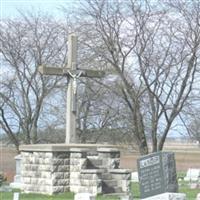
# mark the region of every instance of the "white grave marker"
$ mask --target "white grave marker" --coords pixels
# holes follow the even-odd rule
[[[138,173],[139,172],[132,172],[131,175],[131,182],[135,182],[138,183],[139,182]]]
[[[21,178],[21,159],[22,159],[20,154],[16,156],[15,155],[16,169],[16,175],[14,177],[14,182],[10,183],[10,187],[17,189],[21,189],[22,185]]]
[[[13,200],[19,200],[19,193],[17,192],[16,191],[13,195]]]

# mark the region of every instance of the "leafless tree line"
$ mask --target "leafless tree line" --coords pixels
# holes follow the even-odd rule
[[[29,13],[28,15],[23,15],[21,19],[15,20],[6,20],[1,23],[0,40],[1,46],[0,50],[2,63],[1,68],[2,75],[1,78],[1,90],[0,94],[1,98],[1,105],[0,109],[1,113],[1,119],[0,121],[1,127],[9,137],[12,142],[18,149],[19,143],[24,143],[29,144],[38,142],[37,134],[40,116],[42,111],[45,107],[44,102],[48,95],[54,95],[53,92],[60,80],[58,78],[52,79],[48,77],[44,77],[39,74],[37,70],[37,67],[42,64],[64,65],[66,58],[66,37],[63,37],[68,34],[65,29],[49,17],[39,15],[35,16]]]

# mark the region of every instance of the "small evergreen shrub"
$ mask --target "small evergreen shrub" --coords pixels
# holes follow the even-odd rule
[[[0,172],[0,188],[2,185],[4,181],[5,183],[6,179],[4,175],[3,172]]]

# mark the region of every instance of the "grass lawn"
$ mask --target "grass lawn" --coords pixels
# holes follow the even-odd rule
[[[66,193],[57,195],[50,196],[46,195],[32,194],[21,194],[20,196],[20,200],[72,200],[74,199],[74,195],[70,193]],[[9,192],[3,192],[5,193],[0,193],[0,200],[13,200],[13,193]],[[96,199],[101,200],[105,199],[112,200],[116,200],[119,198],[112,197],[114,198],[110,197],[106,197],[100,196]]]
[[[200,189],[191,189],[188,187],[188,183],[187,183],[183,181],[179,182],[182,184],[179,187],[179,193],[185,193],[187,197],[187,200],[195,200],[198,193],[200,193]],[[139,185],[137,184],[133,184],[132,187],[132,191],[134,199],[134,200],[138,200],[140,199],[139,196],[140,198]]]
[[[20,200],[73,200],[74,198],[74,197],[73,193],[63,193],[65,194],[61,194],[50,196],[46,195],[34,194],[20,194]],[[188,184],[184,182],[181,182],[181,186],[179,186],[179,192],[181,193],[185,193],[187,197],[187,200],[195,200],[197,195],[200,191],[200,189],[190,189],[188,188]],[[134,200],[139,200],[140,198],[139,185],[134,183],[131,187],[131,190],[133,194]],[[0,192],[0,200],[13,200],[13,192]],[[106,196],[99,195],[96,199],[97,200],[117,200],[120,198],[116,197]]]
[[[63,193],[65,194],[52,195],[52,196],[36,194],[20,194],[20,200],[74,200],[74,195],[71,193]],[[0,200],[13,200],[13,192],[0,192]],[[120,198],[114,197],[107,197],[103,196],[99,196],[98,195],[97,200],[117,200]]]

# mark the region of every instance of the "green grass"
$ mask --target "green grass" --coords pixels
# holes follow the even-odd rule
[[[187,197],[187,200],[195,200],[198,193],[200,193],[200,189],[189,189],[189,187],[187,182],[182,181],[180,182],[181,184],[179,187],[179,192],[181,193],[185,193]]]
[[[50,195],[33,194],[20,194],[20,200],[72,200],[74,199],[74,195],[71,193],[64,193],[62,194],[55,195],[49,196]],[[0,192],[0,200],[13,200],[13,195],[14,191],[12,192]],[[97,198],[97,200],[117,200],[120,198],[114,197],[107,197],[100,195]]]
[[[200,189],[190,189],[187,182],[182,181],[180,182],[181,184],[179,187],[179,193],[185,193],[187,198],[187,200],[195,200],[198,193],[200,193]],[[140,196],[139,185],[134,183],[131,188],[132,188],[132,192],[133,194],[134,200],[138,200],[141,198],[139,198]]]
[[[63,193],[65,194],[61,194],[53,196],[46,195],[34,194],[20,194],[20,200],[72,200],[73,198],[73,194],[71,193]],[[12,200],[13,198],[13,193],[11,192],[2,192],[4,193],[0,193],[0,200]]]
[[[73,193],[67,193],[49,196],[49,195],[31,194],[22,194],[24,193],[20,194],[20,200],[73,200],[74,198],[74,197]],[[187,197],[187,200],[195,200],[195,199],[197,195],[200,191],[199,189],[189,189],[188,185],[189,184],[181,180],[181,186],[179,186],[179,192],[181,193],[185,193]],[[135,200],[139,200],[140,199],[139,184],[135,183],[134,182],[131,186],[131,191]],[[0,200],[13,200],[13,193],[17,191],[12,191],[14,192],[0,192]],[[116,200],[120,199],[117,197],[107,196],[97,195],[99,196],[95,199],[98,200]]]

